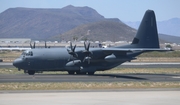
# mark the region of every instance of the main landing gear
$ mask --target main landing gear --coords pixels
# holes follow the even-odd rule
[[[94,75],[95,72],[87,72],[74,71],[68,71],[68,74],[73,75],[76,73],[76,74],[81,75],[86,75],[88,73],[88,75]]]
[[[33,70],[26,70],[26,72],[30,75],[34,75],[35,73],[35,71]]]

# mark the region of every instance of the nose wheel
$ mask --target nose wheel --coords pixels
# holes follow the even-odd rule
[[[35,73],[35,71],[33,70],[28,70],[28,74],[30,75],[34,75]]]
[[[69,76],[70,75],[74,75],[76,73],[73,71],[68,71]]]
[[[88,72],[88,75],[94,75],[95,72]]]

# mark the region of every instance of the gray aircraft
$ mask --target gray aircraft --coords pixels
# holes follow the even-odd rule
[[[159,44],[159,40],[158,36],[157,29],[155,14],[153,10],[147,10],[143,18],[136,35],[131,44],[129,45],[115,47],[107,48],[92,48],[90,47],[90,43],[84,43],[84,48],[76,48],[76,45],[73,46],[71,42],[70,44],[70,48],[69,49],[63,48],[47,48],[45,44],[45,48],[35,48],[35,44],[33,47],[31,44],[31,49],[24,51],[20,57],[15,60],[14,59],[13,65],[19,69],[23,69],[23,70],[28,72],[29,75],[33,75],[36,73],[34,72],[43,71],[66,71],[70,74],[84,74],[89,73],[87,74],[92,75],[97,71],[103,71],[108,70],[117,66],[125,62],[130,61],[136,59],[135,57],[141,54],[141,53],[153,51],[168,51],[164,49],[160,49]]]

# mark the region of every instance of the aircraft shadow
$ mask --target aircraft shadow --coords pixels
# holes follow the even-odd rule
[[[101,74],[87,75],[76,75],[62,74],[42,74],[45,75],[49,76],[47,75],[51,76],[49,75],[53,76],[52,75],[56,76],[60,75],[58,76],[62,75],[60,76],[66,76],[64,75],[71,77],[72,76],[77,77],[75,76],[80,76],[81,78],[81,76],[85,77],[83,76],[87,77],[85,76],[89,77],[93,77],[91,78],[96,77],[104,77],[115,78],[124,79],[139,80],[149,80],[149,78],[158,77],[162,77],[160,76],[164,77],[175,76],[180,76],[180,74],[157,74],[143,73],[137,73],[135,74]]]
[[[148,79],[140,77],[134,76],[130,76],[126,74],[101,74],[87,75],[80,75],[82,74],[78,75],[74,75],[64,74],[44,74],[42,75],[46,75],[49,76],[47,75],[51,76],[49,75],[53,76],[51,75],[58,76],[56,75],[66,76],[64,75],[69,76],[76,76],[74,77],[79,76],[95,77],[104,77],[117,78],[131,79],[138,80],[148,80]],[[40,73],[39,75],[41,75]],[[133,73],[132,75],[134,75]]]
[[[123,75],[115,74],[96,74],[93,76],[105,76],[113,78],[122,78],[129,79],[142,80],[148,80],[148,79],[140,77],[132,76],[126,75],[128,74],[125,75],[121,74]]]

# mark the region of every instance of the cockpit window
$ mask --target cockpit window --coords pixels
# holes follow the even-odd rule
[[[33,56],[33,52],[31,51],[27,51],[29,50],[25,51],[20,55],[27,56]]]

